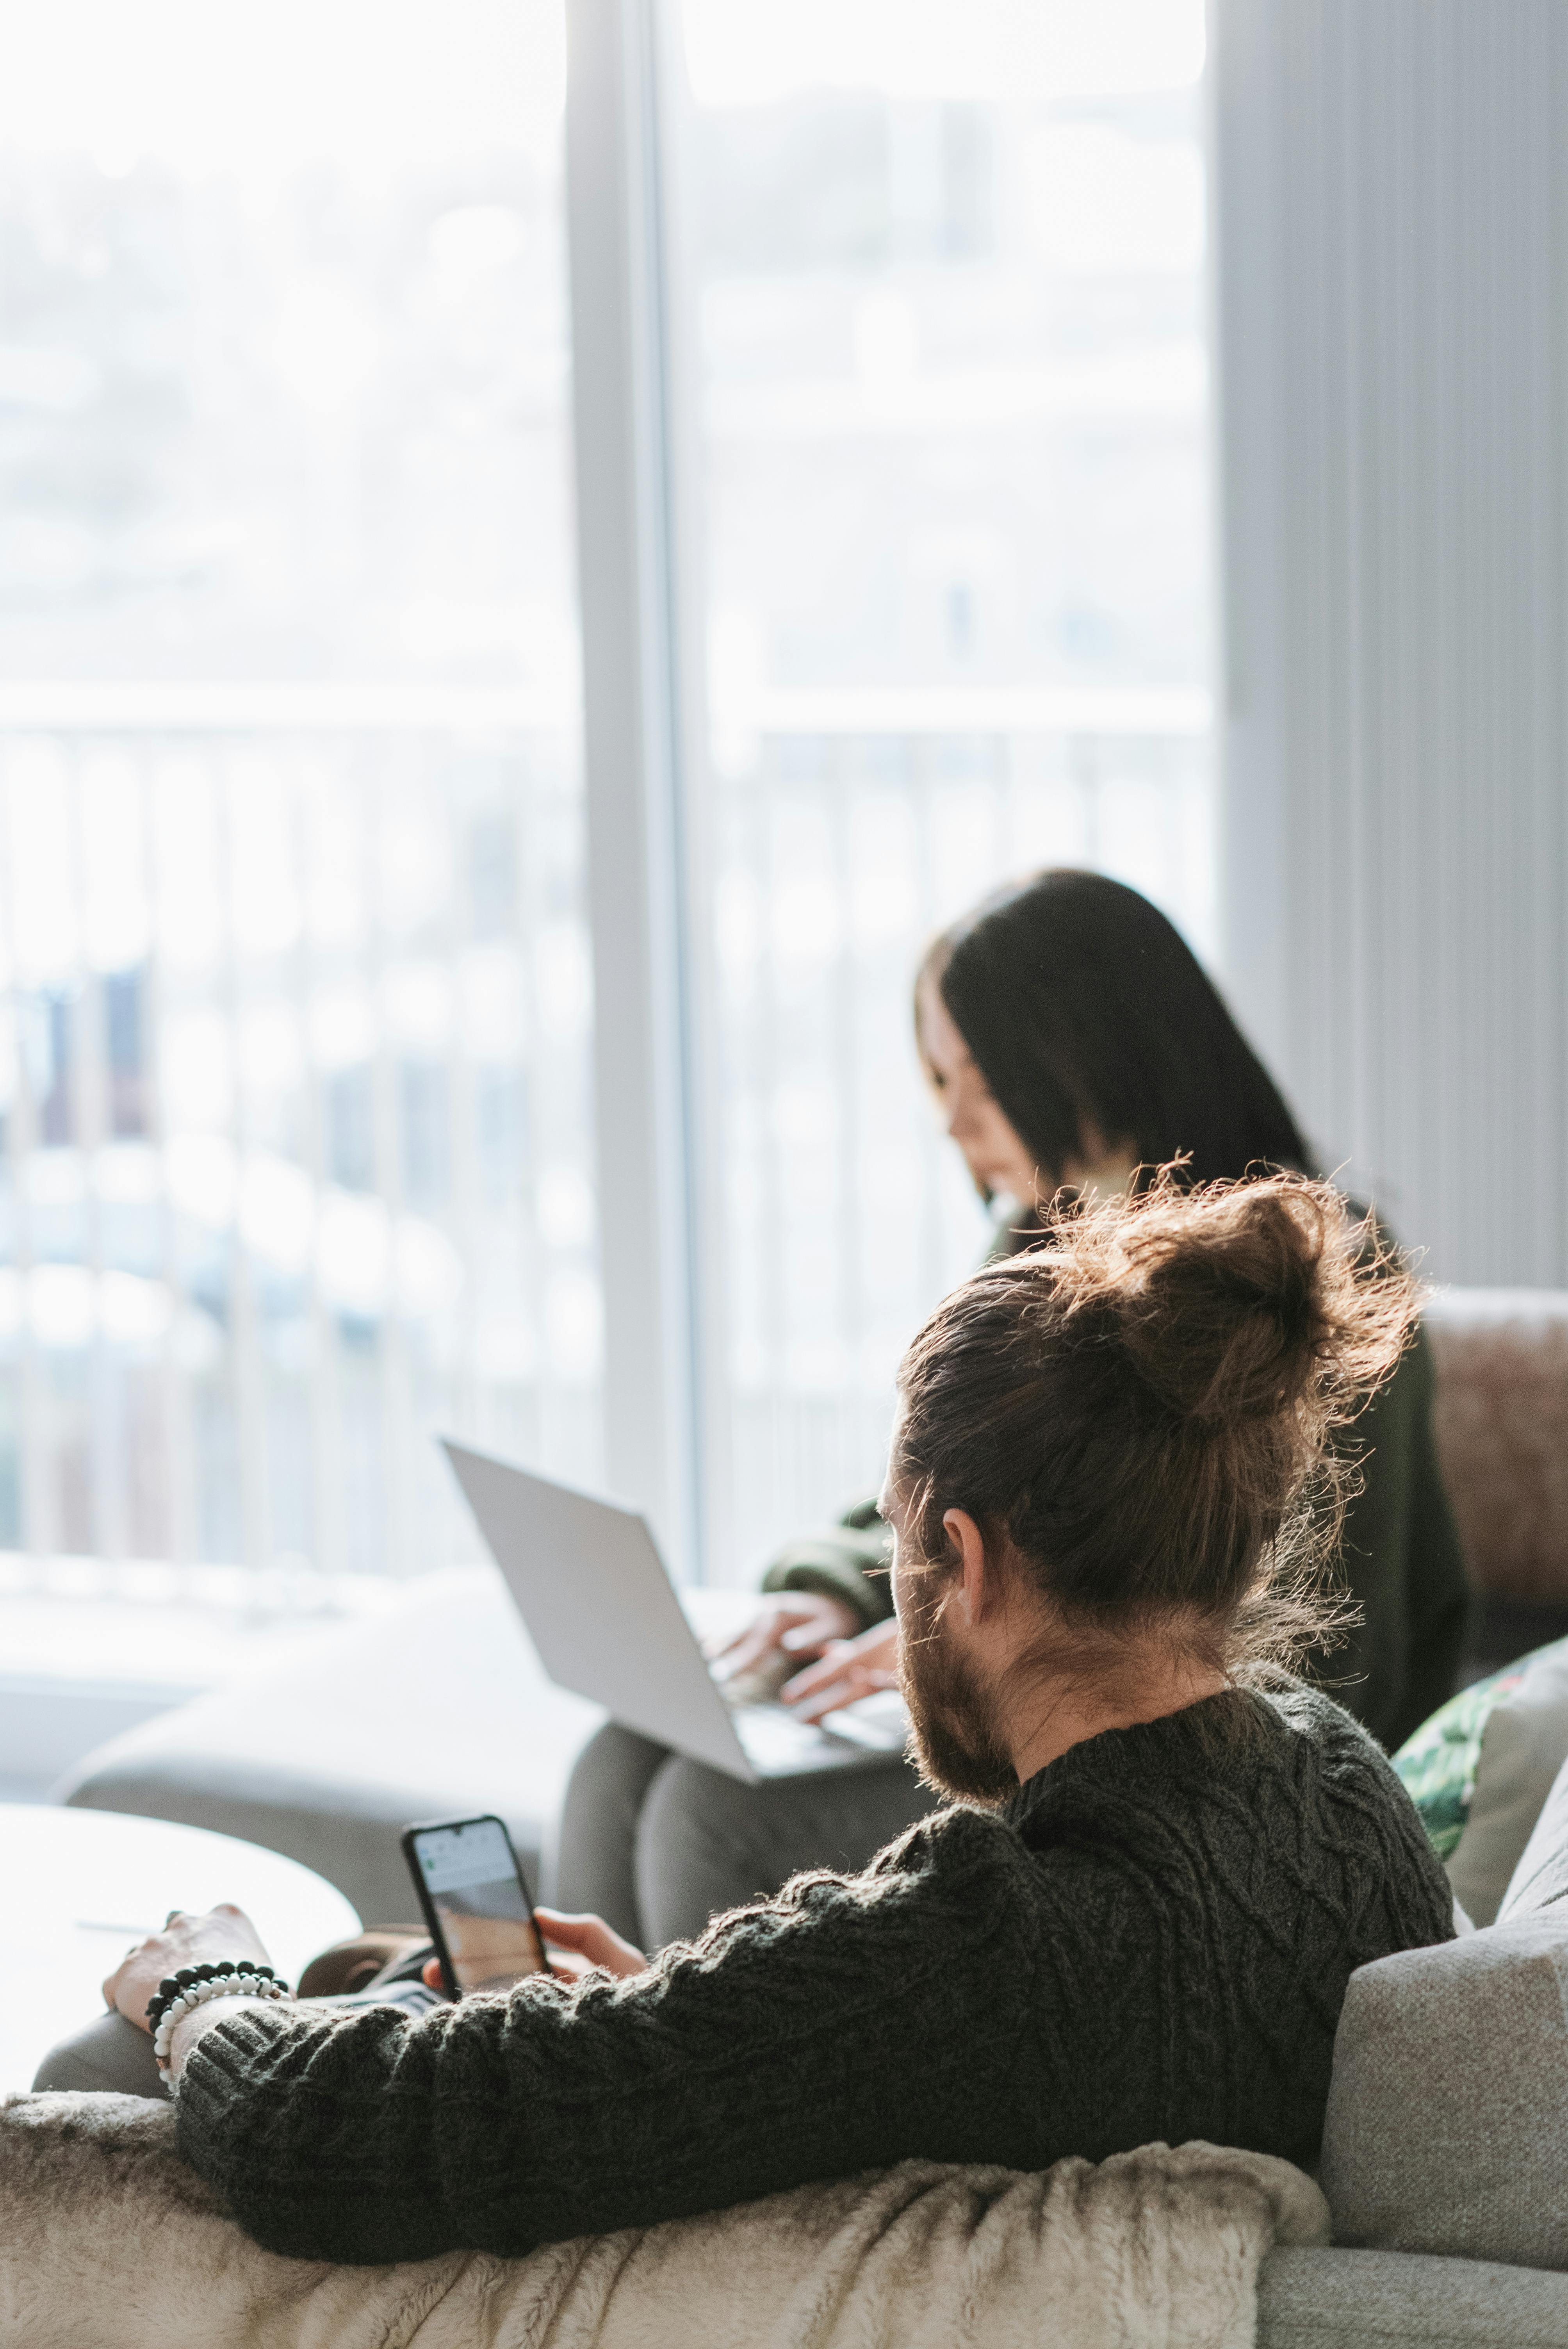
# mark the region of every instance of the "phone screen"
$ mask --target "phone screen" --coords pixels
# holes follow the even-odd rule
[[[547,1970],[546,1958],[504,1827],[497,1819],[480,1819],[449,1826],[436,1826],[416,1833],[410,1839],[423,1881],[438,1922],[452,1978],[459,1992],[503,1986],[521,1976]]]

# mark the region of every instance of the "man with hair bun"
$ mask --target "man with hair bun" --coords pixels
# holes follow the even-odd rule
[[[593,1966],[580,1980],[537,1976],[415,2016],[394,2007],[223,1997],[181,2018],[170,2044],[181,2151],[264,2245],[300,2259],[382,2262],[469,2248],[515,2256],[544,2241],[658,2221],[916,2157],[1042,2169],[1060,2158],[1201,2138],[1312,2162],[1319,2146],[1337,2018],[1350,1973],[1373,1960],[1452,1936],[1449,1888],[1408,1797],[1377,1744],[1330,1698],[1291,1677],[1290,1658],[1325,1630],[1312,1560],[1337,1510],[1335,1433],[1395,1371],[1416,1313],[1408,1274],[1368,1250],[1336,1192],[1300,1174],[1184,1192],[1171,1182],[1064,1221],[1050,1247],[993,1265],[943,1302],[908,1350],[883,1498],[915,1758],[945,1803],[851,1876],[814,1871],[648,1960],[594,1917],[540,1912],[548,1937]],[[138,2023],[160,1979],[184,1963],[265,1961],[244,1919],[222,1909],[153,1936],[105,1986],[122,2016]]]

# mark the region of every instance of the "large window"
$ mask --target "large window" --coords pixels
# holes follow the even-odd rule
[[[715,1570],[748,1573],[771,1542],[875,1486],[897,1354],[934,1297],[974,1263],[988,1237],[954,1154],[938,1147],[910,1049],[910,977],[928,936],[1000,878],[1047,863],[1097,864],[1151,894],[1206,951],[1212,935],[1208,680],[1202,9],[1185,0],[997,0],[778,9],[764,0],[685,0],[679,186],[692,320],[709,735],[697,838],[706,861],[714,1196],[724,1204],[710,1276],[722,1293],[706,1426]]]
[[[294,0],[257,12],[172,0],[64,0],[11,26],[0,80],[0,840],[5,1023],[0,1032],[0,1549],[108,1560],[137,1587],[240,1567],[251,1599],[297,1606],[318,1578],[437,1566],[462,1537],[428,1431],[451,1423],[592,1478],[599,1464],[587,948],[583,923],[561,147],[564,28],[552,0],[447,0],[438,7]]]
[[[562,112],[568,29],[553,0],[284,0],[263,12],[190,0],[59,0],[9,33],[0,80],[0,1582],[225,1597],[279,1612],[439,1564],[472,1543],[428,1438],[444,1425],[592,1484],[614,1469],[603,1399],[686,1391],[704,1571],[748,1579],[771,1543],[875,1482],[896,1355],[925,1309],[985,1245],[985,1222],[921,1098],[910,1042],[909,978],[929,932],[994,882],[1047,860],[1096,864],[1142,886],[1212,947],[1199,0],[569,0],[573,15],[639,26],[654,175],[621,191],[660,248],[654,358],[634,392],[679,560],[647,572],[665,622],[599,674],[667,658],[699,720],[679,738],[678,962],[693,1316],[678,1346],[601,1296],[599,1237],[613,1185],[666,1180],[621,1164],[593,1092],[594,971],[607,968],[583,765],[574,499],[614,476],[617,450],[574,447]],[[610,124],[587,124],[570,181],[575,232],[614,179]],[[645,1352],[606,1381],[603,1332]]]

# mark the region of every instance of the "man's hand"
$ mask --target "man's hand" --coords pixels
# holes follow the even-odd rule
[[[106,2003],[143,2030],[150,2032],[146,2011],[161,1981],[183,1967],[229,1961],[267,1962],[267,1952],[249,1919],[236,1905],[225,1903],[200,1915],[173,1911],[162,1931],[135,1945],[102,1985]]]
[[[830,1642],[847,1640],[856,1630],[858,1619],[846,1600],[814,1592],[800,1591],[767,1599],[747,1628],[710,1651],[722,1662],[726,1679],[762,1671],[779,1658],[802,1661],[823,1651]]]
[[[540,1906],[534,1912],[546,1943],[552,1974],[572,1984],[597,1967],[618,1976],[631,1976],[645,1971],[648,1961],[645,1955],[618,1935],[595,1915],[561,1912]],[[431,1958],[423,1968],[425,1984],[436,1990],[443,1987],[439,1959]],[[508,1986],[498,1983],[486,1988]]]
[[[863,1696],[897,1686],[899,1628],[895,1619],[876,1625],[853,1638],[836,1640],[824,1648],[820,1660],[785,1683],[779,1696],[810,1723]]]
[[[552,1969],[568,1982],[579,1979],[583,1971],[598,1968],[621,1977],[643,1973],[650,1963],[645,1954],[616,1933],[597,1915],[562,1912],[542,1907],[534,1911],[547,1944],[564,1954],[569,1961]]]

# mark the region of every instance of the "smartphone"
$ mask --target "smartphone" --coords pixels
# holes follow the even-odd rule
[[[519,1977],[549,1970],[542,1938],[506,1826],[499,1816],[487,1816],[410,1826],[400,1838],[449,1995],[506,1988]]]

